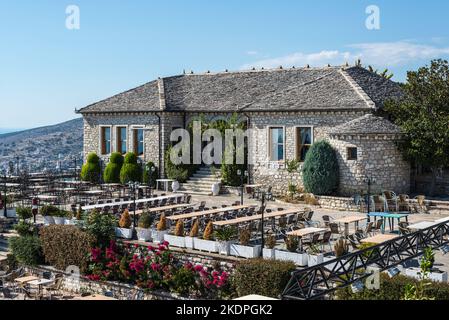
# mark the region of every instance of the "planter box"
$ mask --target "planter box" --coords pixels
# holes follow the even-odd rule
[[[7,209],[7,218],[16,218],[17,216],[16,209],[14,208],[10,209]]]
[[[116,231],[116,236],[121,238],[128,239],[132,239],[133,235],[133,231],[132,229],[122,228],[118,228],[117,226]]]
[[[265,259],[275,259],[275,249],[270,249],[264,248],[262,250],[264,260]]]
[[[307,265],[310,267],[320,264],[324,262],[324,258],[323,254],[313,255],[308,254],[308,261]]]
[[[65,218],[63,217],[55,217],[57,216],[53,217],[54,219],[55,224],[58,225],[64,225],[65,223]]]
[[[231,244],[230,253],[231,255],[240,257],[249,258],[255,258],[260,256],[261,251],[261,247],[260,245],[252,246],[245,246],[237,244]]]
[[[168,242],[170,246],[178,247],[183,248],[185,247],[185,237],[178,236],[167,234],[164,235],[164,240]]]
[[[152,229],[152,236],[153,242],[158,243],[160,243],[164,241],[164,236],[170,231],[166,230],[160,231],[154,229],[153,231]],[[171,246],[171,243],[170,244]]]
[[[448,273],[446,272],[439,272],[433,271],[435,272],[431,272],[427,275],[429,276],[429,280],[437,282],[448,282]],[[417,279],[420,279],[421,273],[421,269],[419,268],[408,268],[406,269],[405,270],[405,274],[410,277]]]
[[[45,216],[43,217],[44,219],[44,225],[48,226],[49,225],[54,225],[55,223],[54,217],[50,216]]]
[[[219,254],[225,255],[229,255],[230,253],[231,241],[217,241],[217,246]]]
[[[137,237],[139,241],[151,241],[152,230],[151,229],[137,228],[136,229]]]
[[[292,252],[281,250],[275,250],[275,259],[283,261],[291,261],[295,263],[296,265],[301,266],[307,266],[308,260],[308,256],[307,254]]]
[[[194,240],[195,238],[188,236],[186,236],[185,239],[185,247],[188,249],[194,249]]]
[[[196,238],[194,240],[194,249],[203,251],[212,252],[217,252],[218,250],[216,241],[207,240]]]
[[[73,219],[69,219],[65,218],[64,220],[64,224],[67,225],[76,225],[78,220]]]

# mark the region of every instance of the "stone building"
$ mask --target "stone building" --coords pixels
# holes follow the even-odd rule
[[[160,169],[160,174],[164,175],[164,152],[170,144],[170,134],[173,129],[186,128],[191,121],[201,115],[210,120],[224,119],[235,113],[252,129],[251,139],[254,161],[249,167],[250,182],[271,185],[277,194],[286,191],[289,176],[285,169],[285,160],[296,159],[302,162],[310,146],[318,140],[327,139],[337,151],[340,170],[340,194],[348,195],[364,188],[366,175],[375,177],[379,188],[408,193],[410,185],[410,166],[402,158],[395,145],[400,136],[399,129],[387,120],[381,117],[383,104],[386,100],[399,98],[402,94],[399,85],[363,68],[351,67],[300,68],[197,74],[185,74],[178,76],[161,78],[78,110],[84,119],[84,153],[95,152],[107,161],[108,155],[116,151],[122,152],[135,151],[144,162],[153,161]],[[299,171],[293,178],[301,185],[301,175]]]

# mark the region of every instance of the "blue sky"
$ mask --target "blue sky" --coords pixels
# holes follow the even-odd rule
[[[0,0],[0,128],[27,128],[56,123],[75,118],[74,109],[78,108],[149,81],[157,77],[179,74],[185,69],[197,72],[229,70],[263,66],[270,67],[310,64],[314,66],[322,66],[328,63],[341,64],[347,60],[352,64],[359,56],[364,64],[372,64],[379,68],[389,67],[394,73],[396,80],[403,81],[407,70],[414,69],[429,62],[433,58],[449,58],[449,20],[446,15],[449,10],[449,2],[444,0],[410,1],[317,0],[313,1],[273,0],[170,0],[166,1],[112,0],[30,0],[12,1]],[[380,8],[380,30],[369,30],[365,27],[366,7],[373,4]],[[67,5],[77,5],[80,9],[80,30],[68,30],[65,26]]]

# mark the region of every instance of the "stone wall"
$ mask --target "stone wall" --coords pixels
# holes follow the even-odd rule
[[[296,159],[296,133],[295,131],[298,126],[311,126],[313,133],[313,143],[327,138],[328,129],[364,115],[360,112],[318,112],[284,113],[273,114],[257,113],[251,115],[250,127],[254,130],[251,139],[255,144],[252,150],[254,162],[251,171],[252,182],[272,186],[274,194],[283,194],[287,192],[290,175],[285,169],[284,162],[277,162],[269,161],[269,155],[268,128],[271,126],[281,126],[285,128],[285,160]],[[302,186],[301,163],[299,172],[292,175],[293,182],[299,186]]]
[[[366,135],[362,136],[334,136],[329,140],[336,150],[339,164],[340,174],[340,181],[339,194],[344,195],[350,195],[367,191],[367,183],[363,180],[368,176],[374,178],[375,182],[372,186],[372,193],[376,193],[385,190],[391,190],[398,194],[403,193],[409,194],[410,188],[410,164],[404,160],[395,143],[399,137],[392,135]],[[357,147],[357,160],[347,160],[347,147]]]
[[[84,158],[91,152],[95,152],[104,160],[108,161],[109,155],[101,155],[100,140],[100,129],[103,125],[111,127],[111,151],[116,152],[117,140],[116,128],[122,126],[127,126],[127,133],[128,150],[132,150],[133,142],[132,128],[137,127],[142,127],[145,129],[144,134],[144,155],[141,159],[145,162],[153,161],[159,168],[159,119],[155,114],[149,113],[134,114],[88,115],[84,115]]]

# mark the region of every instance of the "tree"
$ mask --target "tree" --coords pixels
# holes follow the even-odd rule
[[[298,171],[300,163],[295,159],[291,160],[287,160],[286,163],[286,171],[289,173],[290,179],[288,186],[288,191],[291,198],[293,198],[293,197],[297,191],[297,187],[293,182],[293,174]]]
[[[307,153],[303,167],[303,181],[305,190],[308,192],[319,195],[330,195],[337,189],[339,181],[339,170],[337,157],[333,148],[328,142],[323,140],[313,144]]]
[[[120,181],[120,172],[124,162],[124,158],[120,153],[116,152],[111,154],[110,161],[104,170],[103,179],[105,183],[119,183]]]
[[[122,184],[126,184],[129,182],[140,182],[142,177],[142,172],[141,168],[137,162],[137,157],[135,153],[131,152],[130,152],[125,155],[124,162],[120,172],[120,180]]]
[[[421,67],[416,71],[407,72],[407,82],[403,87],[406,96],[400,101],[388,101],[385,105],[385,110],[390,114],[392,119],[402,130],[404,137],[398,144],[406,159],[430,168],[433,176],[429,190],[429,195],[434,195],[437,174],[440,168],[449,165],[449,66],[447,60],[432,60],[430,66]]]
[[[375,69],[370,65],[369,64],[368,69],[369,71],[374,73],[388,80],[390,80],[394,75],[393,73],[389,73],[389,69],[387,68],[383,70],[385,71],[380,72],[376,69]]]
[[[83,166],[81,172],[81,180],[86,181],[94,183],[99,183],[101,174],[100,161],[99,157],[94,153],[90,153],[87,158],[87,162]]]

